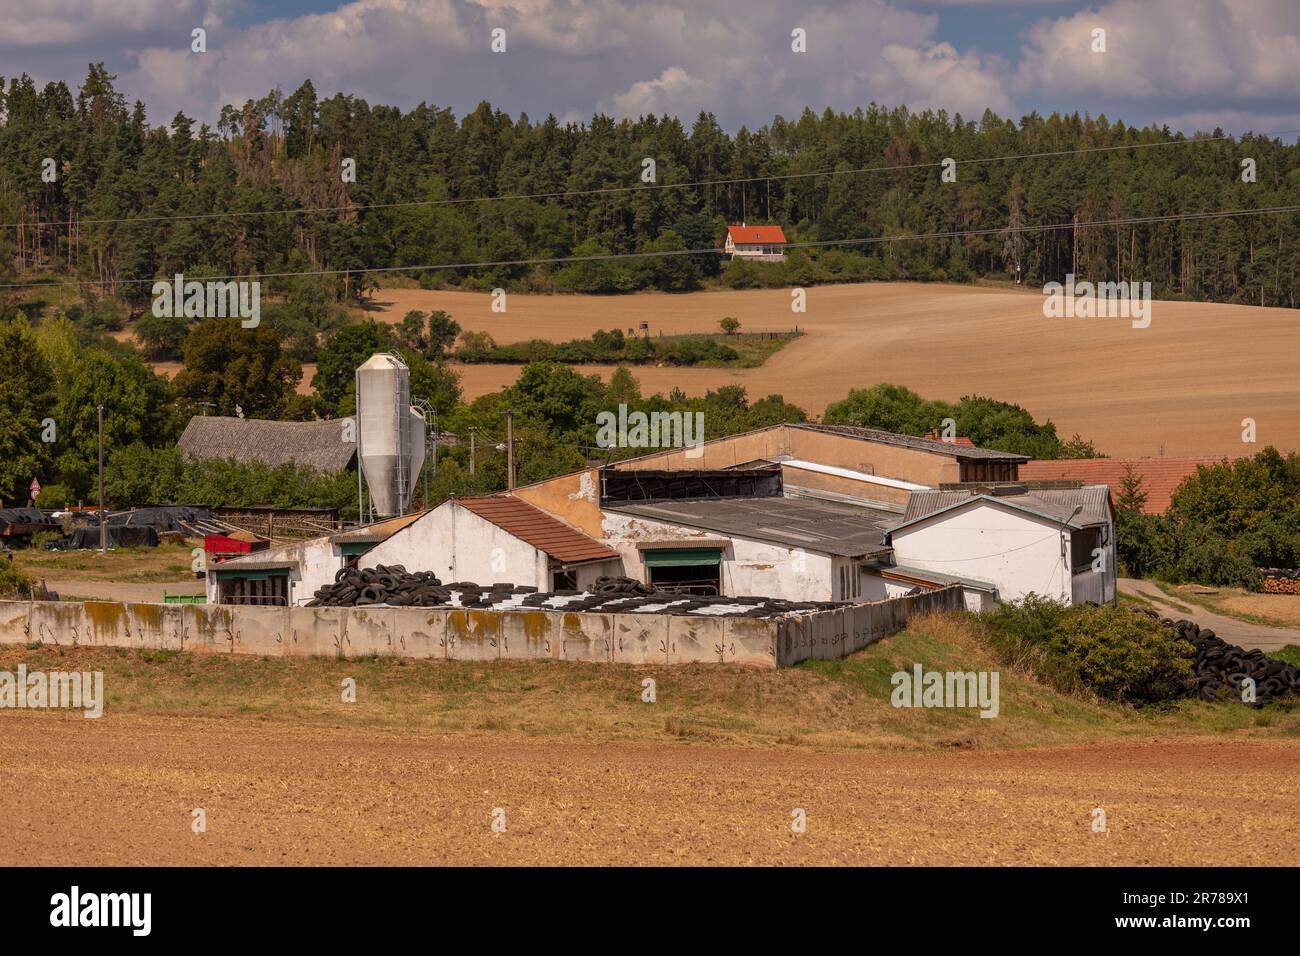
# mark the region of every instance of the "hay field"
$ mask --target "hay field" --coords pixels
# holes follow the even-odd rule
[[[1095,441],[1106,454],[1131,456],[1239,455],[1269,444],[1300,448],[1300,311],[1171,301],[1152,302],[1150,327],[1136,329],[1125,319],[1044,319],[1041,295],[1031,290],[1002,290],[945,284],[870,283],[809,288],[806,314],[792,314],[790,290],[705,291],[682,295],[651,293],[623,296],[509,295],[507,313],[493,313],[488,294],[384,288],[375,293],[371,316],[395,323],[409,310],[446,309],[464,329],[488,331],[498,342],[583,337],[600,328],[636,329],[646,320],[652,334],[716,331],[719,318],[734,315],[746,330],[802,328],[809,334],[787,345],[760,369],[634,369],[645,393],[680,387],[692,395],[729,383],[744,385],[752,399],[776,392],[816,414],[851,390],[887,381],[905,385],[927,397],[954,400],[973,392],[1022,405],[1039,418],[1051,418],[1065,438],[1076,432]],[[459,366],[467,399],[512,383],[518,366]],[[1258,422],[1258,446],[1241,443],[1242,421],[1249,416]],[[608,377],[610,368],[587,368]]]

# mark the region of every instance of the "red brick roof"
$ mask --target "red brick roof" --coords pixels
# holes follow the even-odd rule
[[[783,244],[787,241],[780,226],[742,226],[728,225],[728,233],[734,244]]]
[[[618,558],[617,552],[586,534],[565,524],[532,505],[512,495],[500,495],[487,497],[455,499],[458,504],[561,562],[571,563]]]
[[[1163,513],[1170,507],[1172,494],[1183,480],[1196,472],[1198,465],[1210,466],[1221,463],[1224,459],[1213,457],[1191,457],[1187,458],[1113,458],[1058,460],[1036,460],[1020,464],[1018,474],[1019,480],[1053,480],[1058,479],[1081,480],[1086,484],[1108,484],[1113,498],[1119,496],[1128,465],[1132,465],[1135,474],[1143,478],[1143,488],[1148,495],[1143,511],[1149,514]]]

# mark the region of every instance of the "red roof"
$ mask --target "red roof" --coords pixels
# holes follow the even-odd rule
[[[455,499],[458,504],[559,561],[569,563],[620,558],[617,552],[586,534],[565,524],[532,505],[512,495],[500,495],[487,497]]]
[[[785,244],[786,240],[781,226],[744,226],[728,225],[728,234],[734,244]]]
[[[1113,498],[1119,495],[1128,465],[1132,465],[1135,474],[1143,478],[1143,488],[1148,495],[1143,511],[1149,514],[1163,513],[1170,507],[1172,494],[1184,479],[1196,473],[1198,465],[1211,466],[1223,462],[1225,458],[1207,457],[1183,458],[1112,458],[1057,460],[1035,460],[1019,465],[1018,476],[1020,480],[1081,480],[1086,484],[1106,484],[1110,486]]]

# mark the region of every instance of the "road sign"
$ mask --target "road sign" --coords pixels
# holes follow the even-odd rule
[[[34,501],[38,497],[41,490],[41,486],[38,480],[34,478],[30,486],[31,496]]]

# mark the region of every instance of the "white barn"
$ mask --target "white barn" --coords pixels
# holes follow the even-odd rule
[[[924,578],[929,572],[938,583],[964,578],[969,606],[991,587],[998,601],[1012,601],[1034,594],[1067,604],[1115,602],[1116,590],[1114,514],[1107,485],[1096,485],[1073,489],[1027,489],[1023,486],[993,486],[989,488],[912,492],[903,521],[888,532],[886,539],[893,549],[893,569],[896,575]]]

